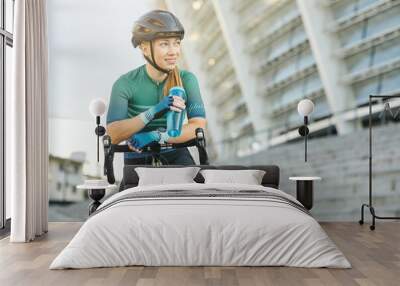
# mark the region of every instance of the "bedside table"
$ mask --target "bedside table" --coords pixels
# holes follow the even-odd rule
[[[289,177],[289,180],[296,181],[296,196],[297,200],[303,204],[306,209],[310,210],[313,206],[313,182],[317,180],[321,180],[321,178],[319,177]]]
[[[100,201],[104,196],[106,192],[106,189],[113,187],[115,185],[110,185],[104,180],[85,180],[84,184],[80,185],[77,186],[78,189],[85,189],[88,191],[88,195],[93,201],[89,206],[89,215],[90,215],[97,210],[96,209],[100,206],[101,202]]]

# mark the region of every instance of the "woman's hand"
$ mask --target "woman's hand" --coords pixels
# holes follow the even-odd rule
[[[173,102],[171,106],[170,105],[170,110],[176,111],[179,112],[184,111],[186,107],[184,99],[178,96],[172,96],[173,98]]]
[[[160,132],[154,131],[149,131],[151,132],[146,132],[138,133],[134,134],[127,142],[128,147],[133,151],[139,153],[141,153],[143,148],[148,145],[154,142],[159,142],[161,138]]]
[[[165,111],[171,110],[175,111],[180,112],[186,108],[185,103],[185,102],[181,97],[177,96],[173,96],[169,95],[170,96],[165,96],[160,102],[150,109],[153,109],[154,115],[156,116],[160,113],[167,112]]]
[[[146,125],[155,118],[161,117],[163,114],[169,110],[180,112],[186,108],[185,101],[181,98],[178,96],[165,96],[159,103],[145,111],[140,114],[139,115],[145,125]]]

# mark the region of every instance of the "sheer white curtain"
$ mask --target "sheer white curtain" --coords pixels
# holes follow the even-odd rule
[[[10,242],[25,242],[30,241],[46,232],[48,228],[48,114],[47,102],[48,92],[47,86],[48,70],[47,24],[46,7],[46,0],[16,0],[15,5],[13,57],[14,61],[13,80],[13,91],[10,100],[10,109],[7,116],[11,127],[8,130],[10,146],[7,146],[9,162],[9,176],[11,192],[11,233]]]

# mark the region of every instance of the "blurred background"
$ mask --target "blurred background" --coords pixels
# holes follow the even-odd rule
[[[295,183],[289,180],[290,176],[319,176],[323,179],[314,184],[314,206],[311,212],[319,221],[359,221],[361,203],[368,201],[368,150],[369,94],[393,95],[400,91],[400,0],[157,0],[140,1],[70,0],[48,0],[49,48],[49,158],[50,164],[49,177],[50,221],[81,221],[86,219],[89,201],[85,192],[75,187],[88,178],[101,178],[103,159],[101,153],[99,165],[96,160],[95,118],[90,115],[88,107],[91,100],[101,98],[108,103],[112,85],[119,76],[145,63],[139,51],[134,49],[130,42],[130,33],[135,19],[152,9],[168,9],[180,19],[185,28],[180,67],[194,73],[198,78],[207,115],[207,149],[211,164],[276,164],[281,168],[280,189],[295,195]],[[372,115],[373,135],[372,145],[374,154],[373,171],[374,203],[381,215],[400,215],[400,150],[397,143],[400,139],[400,100],[381,101],[376,99],[373,103]],[[312,100],[316,106],[309,118],[308,162],[304,162],[304,140],[297,131],[304,121],[297,111],[297,103],[304,98]],[[122,177],[122,154],[117,154],[114,165],[117,179]]]

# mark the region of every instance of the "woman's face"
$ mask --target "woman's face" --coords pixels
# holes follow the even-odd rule
[[[177,36],[172,38],[165,38],[155,39],[153,42],[153,46],[154,58],[156,62],[161,68],[165,69],[170,70],[174,69],[177,64],[180,54],[180,45],[181,41]],[[142,48],[143,53],[150,58],[151,58],[149,42],[146,42]]]

